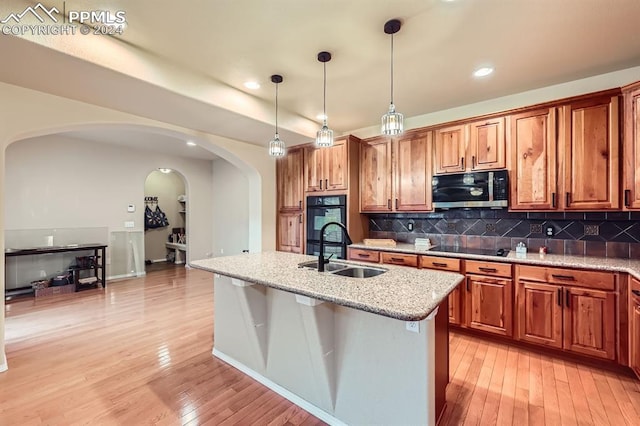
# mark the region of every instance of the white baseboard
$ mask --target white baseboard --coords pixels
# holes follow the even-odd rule
[[[166,258],[162,258],[158,259],[155,259],[151,260],[151,263],[157,263],[164,262],[168,262]]]
[[[2,355],[2,361],[0,364],[0,373],[4,372],[8,370],[8,364],[6,360],[6,356],[3,352]]]
[[[270,389],[276,393],[302,408],[311,414],[330,425],[343,426],[347,426],[346,424],[325,411],[314,405],[283,387],[277,384],[243,364],[221,352],[214,347],[212,354],[216,357],[247,375]]]
[[[110,276],[106,277],[107,281],[123,279],[127,279],[141,277],[146,276],[146,272],[138,272],[140,273],[135,273],[125,274]]]

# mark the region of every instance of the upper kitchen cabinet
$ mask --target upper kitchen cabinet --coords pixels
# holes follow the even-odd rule
[[[391,139],[387,137],[378,137],[362,141],[360,149],[360,212],[427,211],[432,209],[431,202],[430,171],[431,132],[407,134],[397,139]]]
[[[624,200],[624,207],[630,209],[636,209],[640,208],[640,82],[624,88],[624,162],[623,166],[624,180],[624,190],[623,194]]]
[[[616,209],[620,207],[619,199],[618,164],[619,149],[618,114],[618,96],[600,96],[595,98],[576,101],[562,107],[559,127],[563,156],[561,160],[564,166],[564,193],[563,202],[565,210]]]
[[[507,118],[507,138],[511,151],[510,180],[510,210],[530,210],[553,209],[557,208],[556,152],[557,148],[556,127],[556,108],[545,108],[512,115]]]
[[[387,212],[391,210],[392,186],[392,140],[388,137],[381,136],[361,141],[360,148],[360,212]]]
[[[314,146],[308,146],[305,150],[306,165],[305,166],[305,192],[345,191],[349,189],[350,169],[350,144],[356,144],[358,140],[352,136],[348,137],[335,140],[334,145],[326,148],[317,148]]]
[[[488,119],[475,121],[467,124],[447,127],[435,130],[434,157],[435,174],[501,169],[506,168],[505,141],[505,117],[497,117]]]
[[[304,180],[303,171],[304,163],[303,158],[304,154],[304,150],[300,148],[296,149],[288,149],[287,155],[278,159],[276,163],[277,188],[278,196],[278,207],[279,211],[299,211],[303,209],[304,197]]]
[[[434,153],[434,174],[462,172],[465,171],[465,154],[468,136],[468,126],[462,125],[458,125],[437,129],[435,130]]]

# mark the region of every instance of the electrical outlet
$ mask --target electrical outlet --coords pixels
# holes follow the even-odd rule
[[[407,330],[415,333],[419,333],[419,322],[417,321],[407,321],[406,324],[406,328]]]
[[[554,228],[551,226],[547,226],[546,229],[546,235],[549,236],[553,236],[554,234]]]
[[[135,226],[134,221],[125,221],[124,223],[124,227],[127,228],[134,228]]]
[[[409,223],[408,221],[407,228],[409,232],[410,230],[410,232],[414,230],[414,222],[410,221]]]

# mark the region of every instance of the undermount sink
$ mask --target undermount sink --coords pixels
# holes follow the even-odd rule
[[[387,271],[385,269],[357,266],[347,264],[330,262],[324,265],[325,269],[325,272],[336,275],[354,278],[367,278],[377,276]],[[305,268],[317,269],[317,261],[310,261],[298,264],[299,268],[307,267]]]
[[[333,272],[334,275],[338,275],[343,276],[354,278],[367,278],[377,276],[387,271],[383,269],[372,268],[366,267],[349,267]]]

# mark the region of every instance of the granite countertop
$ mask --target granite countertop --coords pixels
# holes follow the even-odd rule
[[[309,268],[301,268],[297,265],[302,262],[317,260],[317,257],[283,252],[261,252],[193,261],[189,264],[196,268],[298,294],[356,309],[405,321],[415,321],[425,319],[463,279],[462,275],[455,273],[413,268],[391,265],[374,265],[367,263],[338,260],[330,263],[341,263],[386,269],[385,273],[369,278],[354,278],[339,276]]]
[[[628,273],[640,280],[640,260],[630,259],[596,257],[548,254],[541,255],[537,253],[529,252],[524,255],[519,255],[514,250],[510,251],[506,257],[461,253],[455,253],[438,251],[437,245],[428,250],[416,250],[414,244],[402,243],[397,243],[396,247],[378,246],[366,245],[359,243],[348,246],[353,248],[412,254],[424,254],[436,256],[461,258],[465,259],[537,265],[543,266],[577,268],[606,271],[615,272],[623,272]]]

